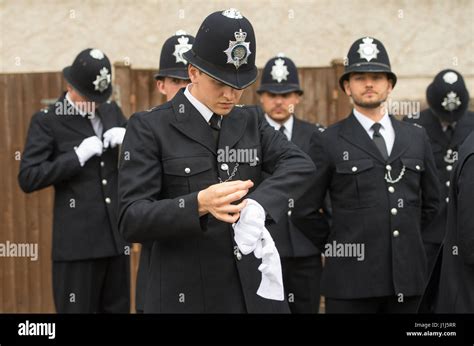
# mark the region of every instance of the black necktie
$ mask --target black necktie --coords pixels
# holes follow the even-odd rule
[[[285,129],[284,125],[280,125],[282,126],[279,128],[279,131],[283,134],[285,134]]]
[[[445,133],[449,143],[451,142],[454,131],[454,126],[453,128],[452,124],[448,124],[446,128]]]
[[[209,122],[209,124],[212,130],[214,139],[216,144],[216,148],[217,148],[219,139],[219,133],[220,133],[222,117],[221,116],[214,113],[211,118]]]
[[[385,141],[383,137],[380,133],[381,124],[379,123],[375,123],[371,126],[374,132],[373,137],[373,141],[382,155],[385,160],[387,160],[389,155],[387,149]]]

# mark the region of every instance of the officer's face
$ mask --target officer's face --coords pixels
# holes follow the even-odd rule
[[[186,87],[186,85],[190,83],[190,80],[185,80],[174,78],[169,77],[165,77],[165,78],[158,80],[157,81],[157,88],[160,93],[166,96],[167,101],[170,101],[176,94],[181,88]]]
[[[300,95],[295,92],[286,93],[282,94],[275,94],[267,92],[263,92],[260,96],[260,101],[263,109],[265,113],[269,115],[275,121],[283,123],[294,113],[294,109],[296,105],[300,102]]]
[[[392,90],[392,81],[388,79],[387,75],[384,73],[353,73],[349,75],[349,80],[344,82],[344,85],[346,94],[352,97],[354,103],[361,108],[368,108],[370,109],[377,108],[385,101]]]
[[[224,84],[210,77],[193,66],[189,66],[188,70],[192,83],[191,93],[201,102],[204,104],[215,113],[221,115],[227,115],[239,101],[243,93],[243,90],[238,90]]]

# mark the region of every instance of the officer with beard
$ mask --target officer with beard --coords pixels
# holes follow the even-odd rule
[[[432,268],[446,231],[446,222],[449,197],[450,178],[458,158],[458,148],[474,129],[474,113],[468,111],[469,101],[469,94],[462,76],[458,71],[447,69],[438,73],[431,84],[427,87],[426,96],[429,107],[418,114],[409,115],[404,119],[408,122],[421,125],[428,135],[434,155],[441,192],[441,201],[440,210],[423,235],[424,244],[428,259],[429,268]]]
[[[426,282],[427,273],[426,260],[421,236],[424,229],[436,214],[438,206],[438,186],[435,164],[427,135],[422,128],[398,121],[388,113],[383,104],[397,82],[397,77],[391,70],[388,54],[380,41],[372,37],[364,37],[354,42],[349,51],[345,70],[339,81],[340,86],[353,101],[354,108],[347,118],[329,127],[323,133],[314,133],[311,140],[310,155],[317,166],[315,188],[310,204],[295,209],[293,219],[321,249],[326,259],[321,281],[321,290],[326,299],[326,312],[331,313],[400,313],[415,312]],[[323,204],[325,193],[329,192],[332,211],[332,226],[326,230],[312,223]]]

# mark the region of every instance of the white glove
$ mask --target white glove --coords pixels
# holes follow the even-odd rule
[[[254,251],[261,238],[265,223],[265,212],[262,206],[252,199],[247,199],[247,205],[243,208],[238,222],[233,225],[234,229],[234,239],[240,250],[245,255]]]
[[[125,134],[126,131],[125,128],[119,127],[113,127],[105,132],[103,135],[103,145],[104,149],[107,149],[110,145],[110,148],[113,148],[117,146],[122,144]]]
[[[280,278],[272,271],[274,267],[281,268],[281,262],[280,261],[279,255],[274,242],[270,234],[266,228],[263,233],[263,238],[255,250],[254,254],[256,258],[262,259],[262,264],[258,267],[259,271],[266,275],[270,279],[276,281]],[[280,268],[280,273],[282,272]],[[278,257],[274,255],[278,255]]]
[[[242,210],[238,223],[233,225],[234,231],[234,239],[240,251],[245,255],[253,252],[256,257],[263,260],[258,269],[262,274],[262,277],[260,285],[256,293],[263,298],[282,301],[284,300],[284,292],[280,257],[274,242],[269,232],[265,227],[265,212],[262,206],[257,202],[251,199],[247,199],[247,204]]]
[[[103,152],[103,145],[100,139],[96,136],[92,136],[87,138],[82,141],[78,148],[75,149],[76,154],[82,167],[85,163],[89,159],[94,156],[101,156]]]

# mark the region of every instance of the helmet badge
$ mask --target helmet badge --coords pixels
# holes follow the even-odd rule
[[[188,51],[192,48],[192,45],[187,42],[189,42],[189,38],[184,36],[182,36],[178,38],[178,44],[175,45],[175,49],[173,54],[176,58],[176,63],[182,63],[187,66],[187,61],[183,58],[183,54]]]
[[[363,43],[359,44],[359,48],[358,52],[360,55],[361,60],[362,59],[366,59],[369,63],[371,59],[375,59],[377,58],[377,54],[380,52],[377,47],[377,45],[373,42],[373,38],[367,37],[363,39]]]
[[[461,102],[459,98],[455,92],[452,91],[448,93],[441,104],[445,110],[450,111],[450,112],[455,110],[458,109],[461,104]]]
[[[247,34],[240,29],[239,31],[234,33],[236,41],[229,41],[229,47],[223,51],[227,56],[227,63],[233,64],[237,70],[241,65],[247,64],[247,59],[251,52],[249,47],[251,42],[245,42]]]
[[[276,60],[275,60],[274,64],[272,67],[271,73],[272,79],[277,81],[279,83],[283,80],[287,80],[289,73],[287,66],[285,64],[285,60],[284,60],[280,58]]]
[[[99,90],[101,93],[107,89],[108,88],[111,81],[111,76],[107,68],[103,67],[100,71],[100,75],[96,75],[96,79],[93,83],[95,87],[95,90]]]

